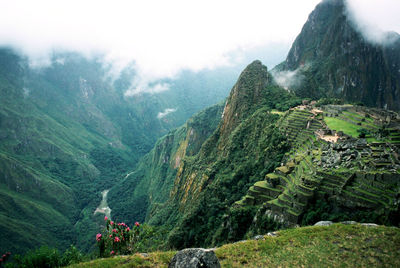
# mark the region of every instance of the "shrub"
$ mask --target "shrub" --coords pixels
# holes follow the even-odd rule
[[[24,257],[19,256],[21,255],[16,255],[14,259],[15,263],[14,267],[44,267],[42,268],[51,267],[58,267],[62,265],[61,261],[61,257],[57,249],[46,247],[48,246],[43,246],[37,249],[29,251]]]
[[[78,263],[83,261],[84,259],[82,254],[75,246],[71,245],[64,253],[61,259],[61,263],[63,266],[67,266],[69,265]]]
[[[137,221],[132,229],[124,223],[116,223],[105,217],[106,227],[103,234],[99,233],[96,236],[97,243],[99,248],[99,253],[101,257],[111,256],[121,254],[131,254],[137,251],[137,243],[140,237],[140,232],[141,226]]]
[[[360,128],[362,129],[358,129],[357,131],[359,134],[359,138],[364,138],[371,133],[366,129],[364,128]]]
[[[11,254],[12,253],[8,252],[4,254],[3,254],[0,259],[0,267],[2,267],[2,264],[3,266],[6,261],[7,261]]]

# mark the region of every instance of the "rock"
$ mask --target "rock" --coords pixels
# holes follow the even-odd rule
[[[217,268],[221,267],[218,259],[215,254],[213,250],[200,248],[189,248],[180,251],[173,257],[168,267],[171,268],[183,268],[181,267],[189,268],[193,267],[194,268],[198,267],[213,268]]]
[[[315,222],[314,226],[329,226],[333,224],[333,222],[331,221],[320,221],[316,223]]]
[[[275,232],[269,232],[268,231],[267,236],[274,237],[278,236],[277,235],[277,233]]]
[[[371,227],[378,227],[378,225],[374,223],[361,223],[362,226]]]
[[[341,224],[348,225],[353,225],[358,223],[354,221],[353,221],[342,221]]]
[[[257,240],[265,240],[265,239],[263,235],[257,235],[252,239]]]

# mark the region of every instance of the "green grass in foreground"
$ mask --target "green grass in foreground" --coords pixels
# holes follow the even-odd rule
[[[280,231],[277,237],[265,237],[265,240],[250,240],[233,244],[227,244],[215,250],[216,254],[221,263],[222,267],[378,267],[400,267],[400,229],[382,226],[376,227],[367,227],[359,225],[348,225],[337,224],[327,227],[307,227],[284,230]],[[83,263],[70,267],[167,267],[175,252],[151,252],[147,258],[140,255],[123,256],[106,259],[99,259],[91,262]]]

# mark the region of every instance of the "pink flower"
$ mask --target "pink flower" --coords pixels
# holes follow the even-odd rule
[[[140,226],[139,222],[135,222],[135,226],[138,226],[136,227]]]
[[[112,232],[117,233],[119,232],[115,229],[113,229]]]
[[[112,235],[110,233],[109,237],[112,238]]]
[[[112,225],[115,223],[112,221],[109,223]]]
[[[129,226],[128,228],[127,226],[126,231],[129,232],[130,230]]]
[[[120,241],[119,237],[115,237],[114,241],[116,242],[120,242]]]
[[[102,239],[102,234],[98,233],[96,236],[96,240],[99,241]]]
[[[112,251],[111,250],[110,255],[114,255],[115,253],[116,252]]]
[[[106,217],[105,215],[104,220],[107,221],[108,219],[107,215]]]

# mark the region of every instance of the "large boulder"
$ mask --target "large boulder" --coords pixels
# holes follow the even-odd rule
[[[195,268],[199,267],[210,268],[219,268],[221,267],[218,259],[215,254],[213,250],[200,248],[188,248],[190,249],[185,249],[178,252],[172,259],[168,267],[171,268]]]
[[[333,222],[331,221],[320,221],[316,223],[315,222],[314,226],[329,226],[333,224]]]

